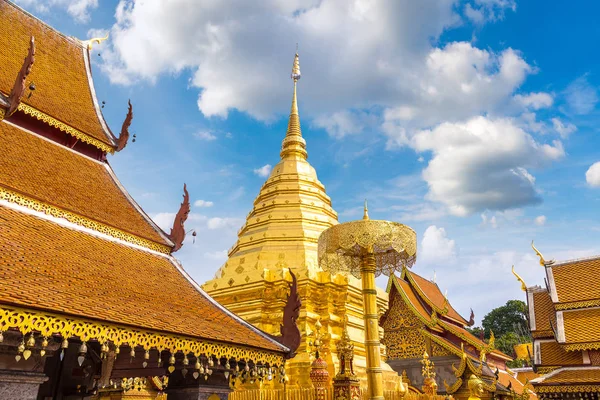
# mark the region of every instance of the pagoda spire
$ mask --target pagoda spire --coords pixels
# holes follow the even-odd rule
[[[302,136],[297,103],[297,83],[301,76],[299,62],[299,54],[296,52],[294,59],[291,76],[294,84],[292,103],[288,124],[287,132],[282,144],[281,154],[281,159],[297,159],[306,160],[307,158],[306,143]]]

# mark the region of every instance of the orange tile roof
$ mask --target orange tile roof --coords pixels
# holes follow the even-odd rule
[[[550,321],[551,319],[554,324],[556,320],[555,309],[549,293],[545,290],[533,291],[533,304],[535,319],[536,329],[532,331],[534,337],[553,337],[554,335],[551,328]]]
[[[168,245],[167,241],[158,233],[158,229],[139,212],[119,187],[107,169],[107,164],[94,161],[80,154],[4,122],[0,123],[0,187],[11,189],[27,196],[86,217],[158,243]]]
[[[419,293],[429,305],[433,307],[440,314],[446,306],[448,310],[447,317],[448,317],[464,325],[468,323],[451,305],[448,301],[446,305],[446,300],[439,288],[437,284],[430,281],[411,271],[407,270],[407,274],[413,283],[414,282]]]
[[[540,342],[541,366],[556,366],[579,365],[583,364],[583,357],[581,352],[566,352],[561,345],[555,341],[549,342]]]
[[[462,339],[476,347],[480,350],[489,345],[474,335],[464,328],[459,326],[442,321],[440,323],[443,328],[449,331],[456,336]],[[511,357],[498,350],[494,350],[488,355],[498,357],[505,360],[512,360]]]
[[[586,276],[600,276],[600,257],[591,258],[566,262],[557,264],[550,267],[553,275],[558,298],[558,302],[563,303],[600,299],[600,286],[595,279],[581,279]]]
[[[187,336],[237,344],[283,352],[282,346],[260,334],[235,318],[213,303],[191,284],[173,263],[170,257],[157,255],[61,226],[53,222],[0,206],[0,304],[41,310]]]
[[[508,388],[510,384],[512,389],[518,394],[522,394],[525,387],[526,386],[511,373],[507,371],[503,370],[499,370],[498,378],[498,382],[503,386]],[[530,391],[529,396],[530,399],[536,399],[538,396]]]
[[[2,70],[0,76],[0,91],[10,94],[15,79],[28,52],[30,36],[34,35],[36,46],[35,62],[27,81],[35,83],[36,89],[32,97],[23,97],[23,102],[86,134],[107,144],[114,146],[109,134],[103,129],[95,108],[82,46],[76,39],[68,38],[6,0],[0,0],[0,63]]]
[[[583,309],[563,312],[563,320],[565,336],[565,343],[600,342],[600,308],[595,308],[593,309]]]
[[[595,368],[591,367],[589,368],[577,368],[560,370],[549,374],[541,378],[539,383],[546,385],[565,385],[569,384],[573,385],[592,384],[600,385],[600,367]]]
[[[389,278],[394,280],[395,287],[403,298],[407,299],[409,307],[426,323],[431,323],[431,317],[421,303],[410,286],[409,283],[393,275]],[[440,330],[438,326],[437,330]]]

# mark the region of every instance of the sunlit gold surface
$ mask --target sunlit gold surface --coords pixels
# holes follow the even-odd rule
[[[364,383],[366,378],[366,363],[364,342],[363,313],[363,304],[359,281],[355,278],[323,272],[318,266],[317,253],[318,237],[326,229],[339,223],[323,184],[319,181],[315,170],[307,161],[305,142],[301,135],[296,93],[294,89],[288,128],[282,145],[280,162],[273,167],[271,174],[262,187],[244,224],[238,233],[238,240],[230,250],[228,260],[217,272],[214,279],[205,283],[203,287],[213,298],[252,324],[271,334],[278,334],[290,279],[288,270],[292,269],[298,278],[298,286],[302,304],[298,325],[304,336],[296,357],[287,363],[291,386],[310,386],[308,374],[310,370],[309,350],[307,333],[314,331],[314,324],[320,316],[326,336],[324,343],[330,350],[326,355],[330,376],[335,376],[338,359],[335,344],[342,334],[344,317],[348,315],[348,333],[355,345],[354,370]],[[382,290],[377,291],[377,309],[382,313],[387,306],[387,294]],[[382,365],[389,377],[389,387],[393,389],[395,373],[386,363]]]
[[[350,222],[331,227],[320,236],[318,257],[320,265],[323,269],[333,272],[343,272],[361,275],[364,311],[365,339],[365,345],[367,352],[367,374],[369,398],[373,400],[382,400],[384,392],[378,326],[379,316],[377,312],[375,276],[381,273],[391,274],[396,270],[412,264],[416,258],[416,235],[412,229],[403,225],[385,221],[374,221],[369,219],[366,203],[363,220]]]

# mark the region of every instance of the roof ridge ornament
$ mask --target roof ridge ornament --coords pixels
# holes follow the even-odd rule
[[[118,140],[116,151],[119,152],[125,148],[127,144],[129,137],[129,128],[131,124],[133,116],[132,107],[130,100],[128,100],[128,112],[122,126],[120,134]]]
[[[30,44],[27,56],[25,57],[20,70],[16,78],[8,100],[9,105],[6,113],[6,117],[11,116],[17,109],[25,92],[26,86],[26,78],[31,72],[35,59],[35,40],[32,35],[30,38]]]
[[[176,215],[169,235],[169,239],[175,244],[171,252],[176,252],[183,246],[183,242],[185,238],[186,234],[184,227],[184,224],[188,217],[190,211],[190,207],[189,194],[186,187],[186,185],[184,182],[183,190],[184,192],[183,197],[183,201],[180,206],[180,208]]]
[[[531,245],[532,249],[533,249],[540,259],[539,263],[541,264],[539,265],[546,267],[551,265],[555,263],[555,260],[550,260],[546,261],[543,256],[539,251],[534,245],[534,241],[532,239]]]
[[[513,274],[521,284],[521,289],[525,292],[527,292],[527,286],[526,284],[520,275],[516,273],[514,266],[513,264],[512,268],[512,272]]]
[[[86,46],[89,51],[93,50],[92,49],[92,45],[95,43],[96,44],[100,44],[104,41],[108,39],[109,35],[109,32],[107,32],[105,37],[99,37],[93,38],[83,41],[81,41],[82,44]]]
[[[369,220],[368,208],[367,199],[365,199],[364,204],[364,211],[363,220]]]

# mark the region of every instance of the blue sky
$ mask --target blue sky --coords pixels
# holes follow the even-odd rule
[[[461,313],[467,316],[472,306],[478,318],[512,298],[525,299],[509,269],[513,263],[528,284],[543,284],[543,273],[529,245],[532,238],[547,258],[565,259],[600,254],[600,163],[599,56],[600,29],[593,19],[600,10],[595,2],[480,0],[366,1],[326,0],[307,2],[271,0],[252,5],[248,2],[176,0],[170,1],[20,0],[21,6],[66,34],[85,39],[110,31],[110,40],[93,49],[94,77],[98,98],[107,102],[103,113],[114,131],[118,131],[126,112],[127,98],[133,102],[135,142],[109,160],[123,183],[152,218],[167,228],[178,208],[184,181],[196,203],[187,226],[198,231],[195,245],[190,240],[177,255],[197,282],[207,281],[221,265],[271,165],[276,164],[290,106],[292,84],[289,78],[296,42],[299,46],[302,76],[298,91],[303,133],[308,143],[309,159],[325,185],[342,222],[359,217],[363,198],[369,199],[371,217],[407,223],[417,231],[421,250],[415,271],[431,279],[435,269],[438,283]]]

